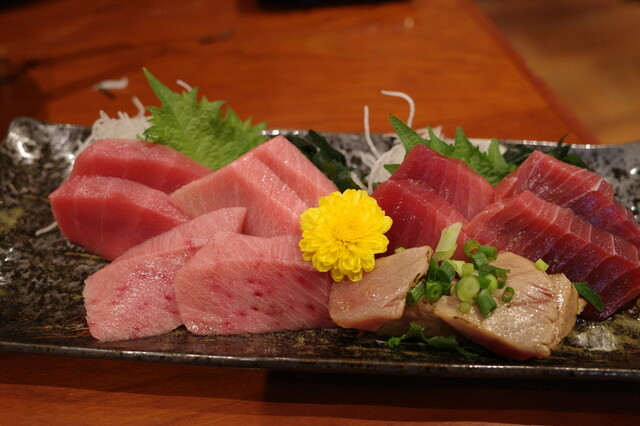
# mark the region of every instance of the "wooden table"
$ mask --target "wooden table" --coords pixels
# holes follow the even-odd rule
[[[266,9],[251,1],[79,1],[30,1],[3,8],[0,17],[0,125],[4,128],[14,116],[25,115],[49,121],[91,125],[101,109],[113,116],[119,110],[136,113],[130,97],[136,95],[147,105],[157,105],[140,69],[145,66],[170,86],[178,78],[198,87],[210,99],[225,99],[242,116],[267,121],[270,127],[361,133],[364,105],[371,107],[371,127],[374,132],[390,131],[389,113],[405,118],[408,110],[405,101],[381,95],[379,90],[395,90],[409,93],[417,103],[416,125],[442,125],[448,135],[461,125],[469,136],[520,139],[556,140],[568,133],[568,142],[597,143],[597,139],[525,66],[487,19],[467,0],[415,0],[284,10]],[[640,413],[637,384],[621,382],[498,380],[294,373],[76,358],[0,352],[0,423],[65,424],[111,423],[304,424],[385,424],[415,422],[475,422],[593,424],[630,424]],[[129,87],[106,94],[91,88],[96,82],[128,76]]]

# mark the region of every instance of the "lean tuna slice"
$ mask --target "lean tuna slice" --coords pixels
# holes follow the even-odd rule
[[[101,139],[96,141],[82,152],[75,160],[71,176],[94,175],[117,177],[134,181],[164,192],[169,194],[185,184],[209,174],[211,170],[181,153],[169,147],[154,143],[131,139]]]
[[[553,348],[570,332],[583,305],[570,281],[562,274],[549,275],[538,270],[531,261],[513,253],[503,252],[492,263],[497,267],[510,270],[508,277],[508,285],[516,290],[511,301],[506,303],[494,296],[498,306],[490,316],[486,318],[482,315],[477,307],[473,304],[470,313],[462,314],[458,308],[459,300],[456,296],[444,296],[436,302],[434,312],[436,316],[447,323],[464,336],[503,356],[521,360],[532,358],[544,358],[549,356]]]
[[[528,190],[544,200],[569,208],[577,215],[598,227],[606,230],[630,242],[640,249],[640,226],[631,212],[616,200],[613,187],[598,174],[582,168],[568,164],[540,151],[534,151],[516,170],[502,180],[496,187],[496,197],[504,199],[523,191]]]
[[[113,260],[130,248],[154,236],[165,232],[181,223],[187,222],[190,218],[170,203],[168,195],[160,191],[132,181],[114,177],[96,176],[77,176],[67,180],[49,196],[54,217],[62,234],[69,240],[82,246],[87,250],[100,255],[109,260]]]
[[[549,266],[549,273],[564,273],[570,281],[585,281],[600,295],[606,308],[601,312],[596,312],[591,308],[585,309],[584,316],[593,319],[604,319],[631,300],[640,294],[640,280],[631,278],[637,277],[640,264],[636,247],[628,242],[606,231],[594,226],[576,215],[570,210],[543,200],[529,191],[524,191],[508,199],[496,201],[462,227],[469,237],[477,239],[480,243],[490,245],[519,254],[533,261],[542,258]]]
[[[409,248],[427,245],[433,247],[437,245],[443,229],[457,222],[466,223],[466,218],[455,209],[451,204],[427,187],[415,181],[392,179],[379,184],[372,194],[385,214],[393,219],[393,223],[389,231],[385,234],[389,240],[387,253],[392,253],[398,248]],[[464,257],[463,247],[467,237],[465,233],[461,231],[458,241],[458,249],[453,257],[458,258]]]
[[[217,210],[180,225],[163,234],[156,236],[129,250],[110,264],[88,277],[83,291],[87,320],[91,334],[98,340],[109,341],[139,338],[162,334],[170,331],[182,324],[175,296],[174,283],[175,274],[185,263],[191,257],[218,232],[237,232],[241,229],[245,214],[245,208],[230,208]]]
[[[256,333],[329,327],[333,325],[328,312],[329,294],[332,280],[328,274],[316,271],[310,263],[303,260],[298,247],[298,237],[288,235],[266,238],[233,233],[217,233],[211,241],[189,260],[176,276],[175,283],[176,295],[182,320],[187,329],[197,335]]]
[[[494,189],[491,184],[462,161],[444,156],[429,147],[422,145],[417,145],[411,149],[397,170],[391,175],[390,180],[414,180],[428,187],[447,201],[466,218],[470,219],[494,201]]]
[[[317,206],[319,198],[338,190],[335,184],[326,176],[294,145],[282,136],[277,136],[253,149],[249,155],[254,155],[268,167],[306,203],[310,206]]]

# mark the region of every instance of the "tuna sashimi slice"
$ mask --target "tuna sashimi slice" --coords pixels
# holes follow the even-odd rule
[[[243,232],[247,234],[266,237],[280,235],[299,235],[301,231],[299,225],[300,216],[309,206],[285,183],[269,168],[254,155],[245,155],[208,176],[190,183],[174,192],[170,197],[172,203],[191,217],[196,217],[212,210],[227,207],[247,207],[247,215]]]
[[[231,208],[217,210],[180,225],[163,234],[156,236],[129,250],[110,264],[93,274],[86,280],[83,292],[88,323],[91,334],[99,340],[123,340],[144,337],[166,333],[182,324],[179,313],[174,290],[174,278],[176,273],[193,254],[219,232],[237,232],[242,228],[245,212],[245,208]]]
[[[441,233],[444,228],[457,222],[465,223],[468,221],[453,206],[433,191],[415,181],[394,179],[381,183],[372,194],[385,214],[393,219],[393,224],[386,235],[389,240],[387,253],[391,253],[398,248],[408,248],[426,245],[435,247],[440,239]],[[462,248],[467,238],[465,233],[461,231],[458,241],[458,250],[455,257],[464,256]]]
[[[204,335],[258,333],[326,327],[334,325],[329,316],[328,305],[331,280],[329,274],[317,272],[309,262],[303,261],[298,245],[299,238],[287,235],[267,238],[231,233],[219,233],[188,262],[178,273],[175,281],[176,295],[183,323],[193,334]]]
[[[388,321],[399,320],[402,316],[405,309],[407,293],[427,271],[433,250],[427,246],[408,249],[376,260],[375,268],[364,276],[360,282],[347,282],[333,283],[331,290],[329,302],[329,312],[332,319],[337,325],[346,328],[352,328],[370,331],[375,331]]]
[[[100,255],[109,260],[113,260],[129,249],[154,236],[165,232],[181,223],[187,222],[190,218],[170,203],[168,194],[133,181],[113,177],[95,176],[77,176],[67,180],[49,196],[54,217],[62,234],[71,241],[80,245],[89,251]]]
[[[606,230],[628,241],[640,248],[640,226],[630,211],[619,203],[615,198],[613,187],[597,174],[588,170],[568,164],[540,151],[534,151],[517,169],[499,183],[495,189],[497,198],[507,198],[526,190],[530,191],[542,199],[570,209],[577,215],[598,227]]]
[[[456,296],[444,296],[436,302],[434,313],[463,335],[499,354],[514,359],[543,358],[548,357],[553,349],[572,329],[582,306],[577,293],[570,281],[561,274],[548,275],[536,269],[531,261],[512,253],[504,252],[492,263],[497,267],[510,270],[507,284],[516,290],[510,303],[504,303],[499,298],[494,297],[498,306],[490,316],[485,318],[474,304],[469,313],[462,314],[458,308],[459,300]]]
[[[282,136],[277,136],[260,145],[245,155],[254,155],[268,167],[284,182],[306,203],[310,206],[316,206],[320,198],[338,190],[335,184],[325,175],[294,145]]]
[[[392,175],[390,179],[397,180],[415,180],[431,189],[455,207],[465,218],[470,219],[487,206],[494,201],[494,189],[490,183],[461,160],[445,157],[429,147],[419,144],[411,149],[400,166]]]
[[[131,257],[108,265],[85,280],[83,295],[85,301],[86,317],[90,332],[94,338],[104,341],[122,340],[147,337],[162,334],[172,330],[182,324],[175,297],[174,284],[175,275],[189,257],[196,253],[197,248],[181,249],[171,251]]]
[[[508,199],[495,202],[463,227],[464,231],[471,237],[484,244],[489,244],[521,255],[533,261],[541,258],[548,264],[550,273],[563,273],[572,281],[586,281],[602,297],[606,311],[596,316],[589,310],[585,311],[590,318],[603,319],[622,306],[632,298],[640,295],[640,284],[621,277],[640,267],[638,251],[634,245],[606,231],[596,227],[577,216],[570,210],[540,199],[529,191],[525,191]],[[529,243],[534,239],[539,242],[536,246]],[[622,299],[617,296],[625,295]]]
[[[136,246],[128,250],[122,255],[115,260],[115,262],[120,261],[125,258],[170,250],[179,247],[189,248],[193,247],[200,248],[206,244],[216,232],[232,232],[241,233],[246,215],[246,208],[242,207],[231,207],[215,210],[197,217],[183,224],[179,225],[167,232],[151,238]]]
[[[71,176],[94,175],[118,177],[141,183],[169,194],[185,184],[209,174],[211,170],[181,153],[166,146],[134,139],[101,139],[96,141],[82,152],[75,160]]]

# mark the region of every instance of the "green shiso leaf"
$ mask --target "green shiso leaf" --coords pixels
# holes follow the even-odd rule
[[[198,102],[196,88],[188,92],[176,93],[165,86],[147,70],[143,69],[153,91],[161,102],[161,107],[147,107],[152,114],[151,125],[143,134],[145,140],[171,147],[210,168],[216,170],[234,160],[266,140],[261,132],[266,126],[265,122],[253,126],[250,119],[243,121],[228,106],[223,110],[224,101],[209,101],[204,97]]]
[[[408,152],[415,146],[420,145],[426,145],[433,149],[442,155],[464,161],[475,171],[481,175],[493,185],[497,184],[502,178],[515,169],[515,165],[507,163],[499,151],[499,146],[496,140],[492,141],[486,153],[480,151],[480,149],[472,144],[463,132],[461,128],[457,129],[453,144],[448,144],[437,137],[431,128],[428,128],[428,138],[424,138],[400,120],[391,115],[391,122],[396,133]]]

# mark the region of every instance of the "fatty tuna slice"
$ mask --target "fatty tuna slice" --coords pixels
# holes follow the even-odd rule
[[[203,215],[186,223],[179,225],[167,232],[150,239],[131,249],[111,263],[87,278],[83,292],[88,325],[91,333],[96,339],[106,341],[123,340],[146,337],[166,333],[182,324],[175,296],[174,279],[176,273],[192,255],[209,241],[217,232],[238,232],[242,227],[245,212],[243,208],[222,209]]]
[[[506,200],[498,200],[462,227],[469,237],[477,239],[480,243],[490,245],[519,254],[533,261],[542,258],[549,266],[549,273],[564,273],[570,281],[585,281],[602,297],[605,307],[603,312],[595,313],[591,310],[585,310],[585,315],[592,319],[604,319],[631,300],[640,294],[640,281],[629,280],[621,278],[640,268],[637,250],[635,246],[616,236],[591,224],[575,215],[572,211],[541,199],[529,191],[525,191]],[[537,245],[528,244],[533,239],[538,241]]]
[[[132,139],[101,139],[96,141],[82,152],[75,160],[71,176],[93,175],[117,177],[134,181],[140,183],[169,194],[186,184],[209,174],[211,170],[181,153],[164,145]]]
[[[242,207],[231,207],[216,210],[199,216],[183,224],[179,225],[167,232],[151,238],[136,246],[128,250],[114,261],[118,261],[131,257],[155,253],[173,249],[177,247],[190,248],[192,247],[199,248],[203,247],[211,238],[215,233],[222,232],[232,232],[241,233],[246,215],[246,208]]]
[[[547,358],[553,349],[571,330],[582,307],[577,293],[570,281],[562,274],[549,275],[538,270],[531,261],[512,253],[504,252],[492,263],[497,267],[510,270],[507,284],[515,290],[512,300],[506,303],[494,296],[498,308],[486,319],[473,303],[470,313],[462,314],[458,308],[459,300],[456,296],[444,296],[436,302],[434,312],[436,316],[447,323],[467,338],[486,347],[495,353],[511,358],[522,360],[530,358]]]
[[[568,164],[540,151],[534,151],[518,168],[496,186],[496,197],[504,199],[526,190],[545,200],[570,209],[577,215],[598,227],[606,230],[630,242],[640,249],[640,226],[630,211],[623,206],[616,200],[613,187],[597,174],[588,170]]]
[[[461,214],[449,203],[433,191],[416,181],[395,179],[382,182],[372,194],[385,214],[393,219],[393,223],[389,231],[385,234],[389,240],[387,253],[391,253],[398,248],[409,248],[427,245],[433,247],[437,245],[443,229],[457,222],[466,223],[466,218]],[[467,239],[466,234],[461,231],[458,241],[458,249],[454,257],[459,258],[464,255],[463,250],[464,243]]]
[[[188,262],[178,273],[175,281],[176,295],[183,323],[193,334],[204,335],[259,333],[327,327],[334,325],[329,316],[328,305],[331,280],[329,274],[317,272],[309,262],[303,261],[298,246],[299,238],[287,235],[267,238],[231,233],[219,233]]]
[[[267,237],[279,235],[301,235],[299,224],[300,216],[309,206],[296,195],[294,191],[254,155],[245,155],[208,176],[190,183],[174,192],[169,198],[173,204],[192,218],[216,209],[228,207],[246,207],[247,213],[244,230],[245,234]]]
[[[187,222],[190,218],[170,203],[167,194],[138,183],[120,178],[99,176],[78,176],[68,179],[55,191],[49,197],[54,217],[62,234],[69,240],[82,246],[87,250],[100,255],[109,260],[113,260],[129,249],[156,235],[163,233],[182,223]]]
[[[494,189],[489,182],[473,170],[463,161],[443,156],[431,148],[419,144],[411,149],[400,166],[389,179],[396,180],[413,180],[419,182],[432,190],[447,201],[466,218],[470,219],[494,201]]]
[[[254,155],[268,167],[302,199],[309,206],[317,206],[319,198],[338,190],[335,184],[325,175],[294,145],[282,136],[277,136],[260,145],[245,155]]]

